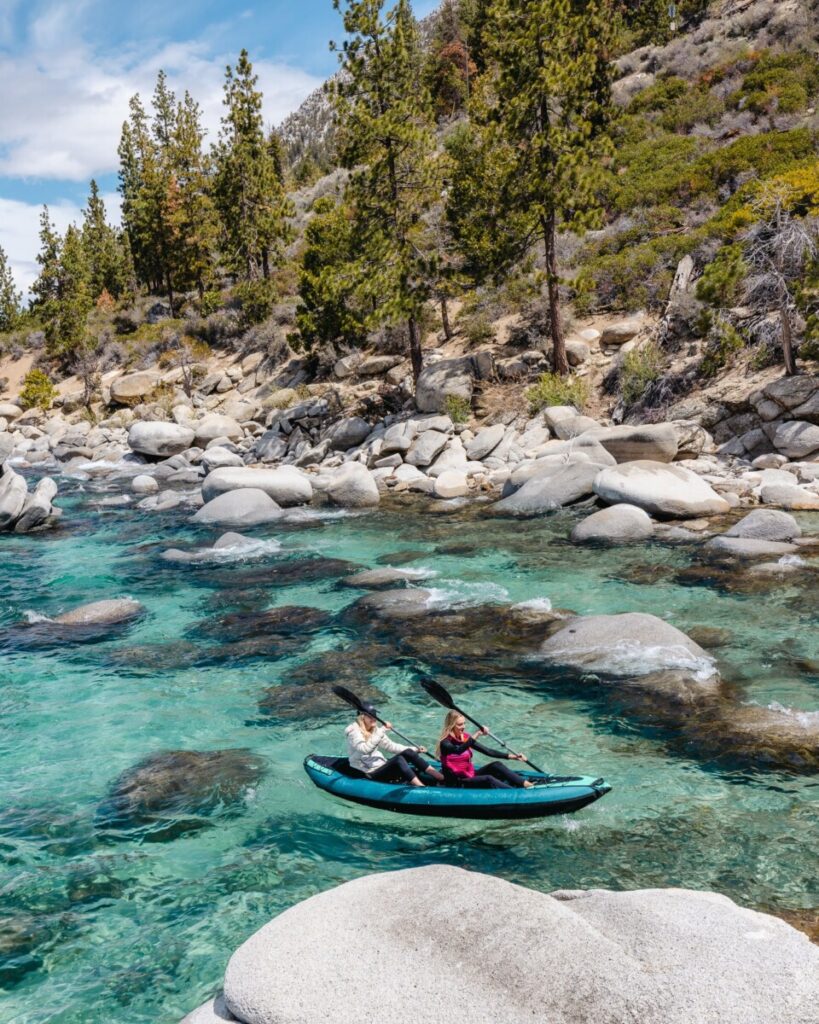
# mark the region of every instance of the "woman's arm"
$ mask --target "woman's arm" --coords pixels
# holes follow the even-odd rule
[[[487,747],[476,741],[473,741],[473,745],[475,750],[486,756],[498,759],[511,759],[509,754],[505,752],[500,752]]]
[[[401,744],[397,743],[393,740],[385,733],[379,745],[382,751],[395,754],[399,753],[406,749],[415,750],[419,748],[410,746],[405,743]]]
[[[446,756],[463,753],[467,750],[473,747],[479,749],[472,736],[463,742],[459,742],[447,737],[440,742],[441,756]]]

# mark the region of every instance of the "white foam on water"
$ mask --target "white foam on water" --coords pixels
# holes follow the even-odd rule
[[[265,557],[279,552],[282,548],[281,541],[274,539],[268,540],[251,540],[217,549],[208,549],[199,553],[202,560],[225,561],[233,561],[250,560]]]
[[[768,710],[784,716],[795,721],[801,726],[808,728],[816,728],[819,724],[819,711],[807,711],[786,706],[776,701],[763,705],[756,701],[749,701],[748,704],[759,707],[763,706]]]
[[[411,568],[405,567],[401,567],[399,571],[406,575],[407,577],[415,579],[424,579],[438,576],[438,571],[424,567],[417,567]]]
[[[521,610],[530,609],[530,610],[547,612],[551,611],[553,607],[551,600],[546,597],[538,597],[512,605],[512,610]]]
[[[493,603],[502,603],[508,601],[509,595],[508,591],[500,585],[485,581],[471,583],[461,580],[454,579],[441,581],[443,586],[430,588],[426,604],[428,608],[440,609],[481,605]]]
[[[716,660],[707,655],[698,656],[683,645],[649,645],[630,640],[622,640],[609,647],[592,646],[584,648],[575,644],[564,648],[551,648],[548,659],[558,664],[562,662],[591,671],[620,676],[640,676],[660,671],[673,670],[683,670],[690,673],[699,681],[706,681],[716,674]]]
[[[808,565],[807,561],[798,555],[792,554],[784,555],[779,559],[777,564],[784,566],[803,567]]]
[[[298,507],[285,509],[281,520],[288,522],[334,520],[359,516],[367,513],[362,511],[345,509],[331,509]]]
[[[35,612],[32,610],[25,610],[23,613],[23,617],[28,624],[34,624],[50,622],[54,622],[55,621],[51,618]]]

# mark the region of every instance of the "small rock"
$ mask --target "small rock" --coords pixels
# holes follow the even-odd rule
[[[635,506],[624,504],[618,504],[594,513],[575,526],[571,533],[572,543],[586,543],[590,542],[614,544],[645,540],[653,536],[654,528],[653,522],[644,510]]]

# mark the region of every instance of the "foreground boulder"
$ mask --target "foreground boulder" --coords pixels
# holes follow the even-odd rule
[[[295,467],[283,466],[275,469],[238,467],[226,467],[214,469],[206,478],[202,486],[202,496],[207,503],[222,494],[235,490],[251,488],[263,491],[267,494],[280,506],[291,506],[309,503],[313,494],[312,486],[307,476]]]
[[[489,510],[489,514],[499,516],[529,517],[544,514],[574,503],[593,494],[595,481],[602,468],[599,464],[580,459],[566,463],[560,462],[547,465],[539,474],[530,478],[515,492],[493,504]]]
[[[638,506],[650,514],[676,518],[693,518],[729,512],[730,504],[718,495],[701,477],[682,467],[645,460],[640,460],[604,469],[594,483],[594,492],[608,504],[626,503]]]
[[[755,509],[725,532],[724,537],[746,538],[760,540],[785,542],[790,541],[801,535],[801,529],[793,516],[785,512],[772,509]]]
[[[642,613],[580,616],[569,619],[563,627],[542,643],[540,653],[545,660],[555,665],[585,672],[596,672],[614,676],[639,676],[667,670],[683,670],[710,682],[715,673],[713,659],[697,644],[677,628],[653,615]]]
[[[575,526],[571,533],[572,543],[590,543],[613,544],[634,542],[648,539],[653,535],[654,527],[651,519],[644,510],[632,505],[618,504],[594,513]]]
[[[129,430],[127,442],[133,452],[157,458],[165,458],[181,453],[193,445],[195,436],[194,430],[187,426],[166,422],[141,421],[134,424]]]
[[[38,482],[33,491],[29,494],[25,478],[14,470],[10,464],[6,463],[0,467],[0,530],[7,530],[19,533],[28,533],[44,529],[55,524],[61,514],[61,510],[53,507],[52,502],[57,493],[57,486],[51,478],[45,477]]]
[[[301,902],[273,919],[232,955],[224,978],[224,1009],[246,1024],[301,1024],[321,1021],[358,1024],[376,992],[379,1023],[394,1024],[408,1019],[439,1024],[451,1019],[452,984],[469,993],[471,1020],[509,1024],[622,1024],[627,1020],[647,1024],[806,1024],[813,1019],[819,991],[819,951],[806,936],[777,918],[742,908],[718,894],[675,889],[610,892],[605,890],[538,892],[490,876],[442,865],[365,876]],[[457,942],[428,946],[407,923],[434,919],[459,921]],[[511,936],[526,965],[515,971],[498,952],[498,934]],[[373,928],[373,909],[377,907],[378,926]],[[219,1021],[216,1015],[193,1020]]]

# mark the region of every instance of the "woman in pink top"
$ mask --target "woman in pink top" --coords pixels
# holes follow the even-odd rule
[[[436,750],[436,754],[440,760],[446,785],[464,788],[531,788],[533,784],[498,761],[494,761],[476,770],[473,761],[473,749],[491,758],[526,761],[524,754],[508,754],[487,748],[478,742],[479,737],[489,732],[482,726],[473,737],[465,731],[466,721],[461,713],[453,710],[447,713]]]

